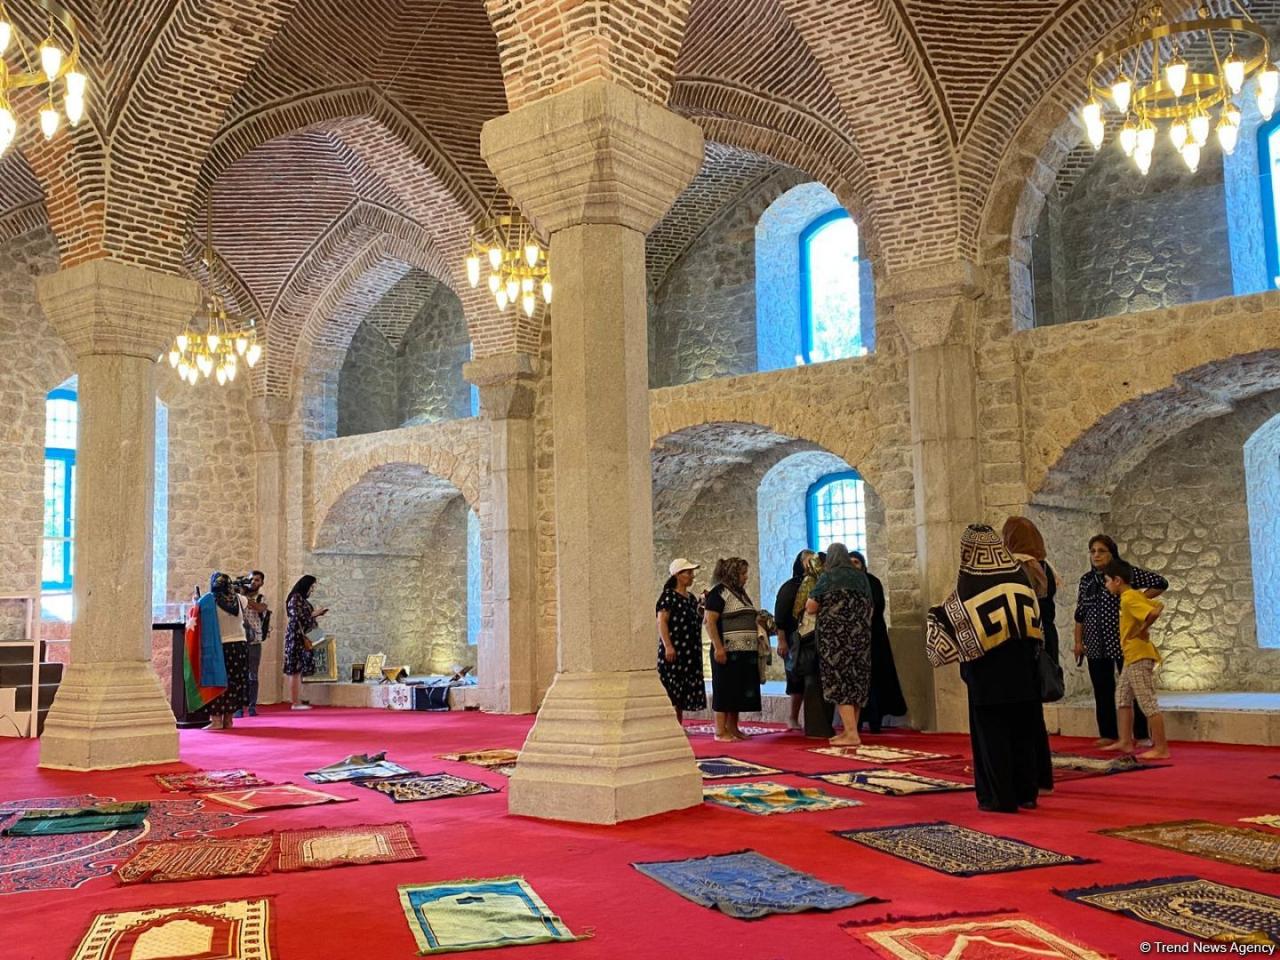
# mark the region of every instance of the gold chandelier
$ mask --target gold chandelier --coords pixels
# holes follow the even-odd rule
[[[467,278],[472,288],[479,286],[483,267],[488,269],[488,288],[495,298],[499,311],[505,311],[509,305],[519,304],[526,316],[532,317],[538,308],[540,298],[543,304],[550,305],[553,292],[546,250],[537,237],[532,227],[509,198],[499,201],[496,194],[484,218],[472,229],[469,254],[466,259]],[[494,214],[494,203],[501,203],[504,211],[499,215]]]
[[[262,347],[257,341],[256,325],[251,319],[246,324],[227,311],[223,298],[212,290],[213,274],[216,255],[212,245],[210,213],[207,218],[205,250],[201,261],[205,268],[207,282],[201,281],[204,295],[201,306],[190,321],[176,338],[167,355],[170,366],[175,369],[182,380],[193,386],[212,376],[220,386],[236,380],[239,359],[243,358],[250,369],[256,365],[262,354]]]
[[[22,33],[0,0],[0,157],[4,154],[17,136],[18,124],[13,105],[14,92],[28,88],[44,88],[44,104],[39,111],[40,127],[45,138],[50,140],[60,127],[61,116],[55,104],[58,80],[64,83],[62,102],[70,126],[77,126],[84,115],[88,85],[86,75],[79,70],[79,42],[76,22],[67,10],[48,0],[40,4],[48,13],[48,28],[44,39],[37,45],[31,43]],[[10,54],[17,65],[10,66]]]
[[[1207,4],[1200,3],[1193,19],[1167,22],[1162,3],[1143,0],[1136,9],[1128,34],[1115,45],[1098,53],[1088,78],[1090,97],[1082,112],[1086,133],[1096,151],[1104,144],[1108,110],[1113,110],[1124,118],[1117,140],[1144,176],[1148,173],[1158,134],[1156,121],[1168,121],[1168,137],[1192,173],[1198,168],[1201,152],[1213,128],[1224,154],[1234,153],[1243,112],[1234,100],[1245,92],[1246,83],[1253,78],[1257,106],[1264,120],[1273,115],[1280,86],[1280,71],[1272,64],[1267,34],[1237,0],[1226,0],[1237,15],[1215,17]]]

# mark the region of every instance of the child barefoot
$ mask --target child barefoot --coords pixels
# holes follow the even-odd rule
[[[1126,562],[1114,559],[1103,569],[1104,583],[1109,592],[1120,597],[1120,633],[1124,664],[1116,690],[1116,700],[1120,740],[1104,749],[1127,752],[1133,752],[1134,702],[1135,698],[1148,719],[1154,747],[1139,756],[1145,760],[1168,758],[1170,754],[1163,720],[1155,693],[1153,671],[1160,657],[1149,637],[1149,629],[1163,611],[1163,605],[1132,586],[1133,568]]]

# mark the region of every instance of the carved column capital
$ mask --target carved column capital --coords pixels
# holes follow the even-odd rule
[[[893,320],[913,351],[950,343],[972,343],[973,302],[981,296],[985,288],[985,279],[980,269],[969,261],[955,261],[901,271],[888,277],[879,294],[879,301],[892,309]]]
[[[525,419],[533,417],[540,363],[538,358],[526,353],[512,353],[485,357],[467,362],[463,367],[463,377],[478,387],[483,414],[490,420]]]

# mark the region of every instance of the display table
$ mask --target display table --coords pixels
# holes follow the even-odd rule
[[[302,684],[302,699],[316,706],[413,710],[413,685],[401,683],[354,683],[339,681],[335,682],[310,682]],[[479,686],[473,685],[451,687],[447,696],[451,710],[478,709],[480,705]]]

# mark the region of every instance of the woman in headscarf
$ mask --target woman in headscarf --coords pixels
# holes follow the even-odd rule
[[[827,548],[825,567],[808,597],[805,608],[817,616],[816,629],[823,693],[826,700],[836,704],[844,730],[829,741],[835,746],[855,746],[861,743],[858,733],[860,712],[867,702],[871,679],[871,627],[874,611],[871,587],[865,573],[855,568],[845,544],[836,543]]]
[[[705,681],[703,671],[703,651],[700,627],[701,613],[699,601],[690,591],[698,565],[680,557],[669,565],[670,575],[656,604],[657,628],[659,636],[657,667],[660,679],[676,712],[678,721],[683,722],[684,711],[700,711],[706,708]]]
[[[1039,606],[1043,638],[1043,647],[1055,665],[1059,664],[1059,639],[1056,623],[1056,609],[1055,598],[1058,586],[1055,573],[1047,562],[1047,553],[1042,535],[1033,521],[1026,517],[1010,516],[1002,528],[1002,538],[1008,550],[1019,563],[1036,593]],[[1041,731],[1037,744],[1037,776],[1039,788],[1050,793],[1054,786],[1052,758],[1042,707],[1039,718]]]
[[[314,657],[307,634],[318,626],[318,619],[327,613],[327,607],[315,611],[308,598],[316,582],[316,577],[304,574],[295,584],[289,593],[286,601],[287,619],[283,671],[290,681],[290,697],[292,710],[309,710],[311,705],[301,702],[301,680],[304,675],[310,675],[315,672]]]
[[[1095,700],[1095,712],[1099,737],[1094,746],[1110,746],[1119,738],[1115,697],[1116,680],[1123,666],[1119,627],[1119,598],[1106,589],[1102,572],[1112,560],[1122,559],[1115,541],[1107,535],[1097,534],[1089,540],[1091,569],[1080,578],[1075,614],[1074,651],[1077,662],[1086,657]],[[1132,585],[1152,600],[1169,588],[1165,577],[1134,565]],[[1135,704],[1134,739],[1145,740],[1148,732],[1146,718]]]
[[[209,579],[226,676],[226,689],[207,706],[211,719],[209,729],[232,729],[234,711],[242,710],[248,701],[249,684],[248,657],[244,624],[244,598],[234,592],[229,575],[215,571]]]
[[[873,615],[871,629],[871,685],[866,709],[861,718],[868,723],[871,734],[881,733],[883,716],[905,716],[907,708],[896,670],[896,666],[885,619],[886,599],[882,582],[867,569],[865,556],[860,551],[852,551],[850,555],[854,566],[865,573],[870,584],[873,602]]]
[[[799,652],[798,630],[804,603],[796,604],[797,596],[804,581],[807,561],[816,554],[808,549],[798,552],[793,565],[792,577],[781,586],[776,596],[774,614],[777,631],[779,656],[783,658],[786,675],[786,692],[790,699],[789,730],[801,730],[800,713],[804,698],[804,677],[795,671],[796,659]]]
[[[1012,813],[1037,806],[1037,745],[1043,726],[1037,658],[1043,634],[1037,597],[1026,575],[990,525],[970,525],[962,535],[957,587],[941,605],[929,609],[925,651],[934,668],[956,661],[968,690],[970,731],[977,798],[979,809]]]
[[[731,557],[718,560],[713,575],[715,585],[705,598],[705,624],[713,646],[711,670],[716,732],[715,739],[719,741],[743,740],[748,738],[739,729],[739,715],[743,712],[759,712],[761,708],[759,656],[759,624],[763,617],[746,591],[749,563],[743,558]]]

